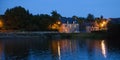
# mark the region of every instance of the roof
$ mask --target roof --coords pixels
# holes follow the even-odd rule
[[[87,26],[92,26],[92,23],[84,23],[86,27]]]
[[[79,22],[77,20],[72,18],[68,18],[63,17],[61,18],[60,19],[60,20],[62,23],[66,23],[73,24],[73,22],[77,24]]]

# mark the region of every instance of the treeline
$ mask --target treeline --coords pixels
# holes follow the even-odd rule
[[[49,25],[55,23],[58,19],[59,21],[59,17],[61,17],[60,14],[59,15],[56,11],[52,11],[51,14],[51,16],[47,14],[40,14],[34,15],[29,12],[29,11],[24,8],[20,6],[15,7],[10,9],[7,9],[3,17],[4,27],[3,28],[7,30],[12,30],[27,31],[45,31],[52,30],[48,28]]]
[[[108,24],[108,31],[107,29],[108,36],[111,40],[111,38],[115,39],[116,37],[116,39],[120,38],[120,33],[119,35],[120,31],[120,18],[111,18],[111,20]]]
[[[12,30],[27,31],[49,31],[53,30],[49,28],[49,25],[53,24],[57,21],[59,21],[59,18],[62,17],[64,16],[62,16],[58,13],[56,12],[58,11],[53,11],[52,10],[51,15],[45,14],[40,14],[34,15],[29,12],[29,11],[24,8],[20,6],[16,6],[18,7],[11,8],[6,10],[5,14],[1,17],[3,17],[3,20],[4,24],[2,29],[8,30]],[[89,14],[88,15],[85,19],[85,17],[72,16],[71,18],[77,19],[80,25],[80,27],[83,27],[80,29],[84,29],[86,27],[82,25],[84,22],[90,22],[97,21],[99,23],[103,18],[103,16],[96,18],[93,16],[95,15]]]

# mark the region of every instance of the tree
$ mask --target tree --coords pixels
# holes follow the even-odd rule
[[[50,24],[52,24],[59,20],[59,16],[60,17],[62,16],[59,14],[55,11],[54,10],[51,14],[53,15],[51,16],[47,14],[43,14],[33,15],[29,13],[29,11],[24,8],[20,6],[15,7],[10,9],[7,9],[5,13],[5,28],[11,30],[9,29],[13,30],[17,30],[28,31],[46,31],[50,29],[48,28]]]
[[[53,18],[58,20],[61,16],[62,17],[59,13],[56,12],[58,11],[52,11],[51,13]]]
[[[84,19],[85,18],[79,17],[74,15],[74,16],[71,17],[76,20],[77,20],[79,24],[82,24]]]
[[[50,24],[53,24],[55,22],[51,19],[53,18],[47,14],[41,14],[40,17],[39,24],[39,28],[43,28],[41,30],[45,31],[50,29],[48,28]]]
[[[19,30],[17,29],[21,30],[19,29],[24,30],[27,26],[28,24],[30,19],[30,15],[29,11],[24,8],[20,6],[15,7],[10,9],[7,9],[5,13],[5,19],[6,17],[5,21],[6,20],[5,24],[6,22],[5,26],[6,24],[6,29]]]
[[[103,19],[104,18],[102,14],[100,17],[100,19]]]
[[[87,19],[88,22],[90,22],[94,21],[94,15],[90,14],[88,14]]]
[[[110,20],[107,26],[108,30],[107,31],[109,37],[112,38],[119,38],[120,26],[120,18],[112,18],[111,21]]]

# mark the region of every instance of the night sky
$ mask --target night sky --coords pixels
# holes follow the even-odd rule
[[[12,8],[16,6],[21,6],[29,10],[30,12],[31,13],[35,15],[36,14],[50,14],[50,11],[51,13],[54,9],[55,10],[63,16],[70,17],[74,15],[81,17],[86,17],[88,14],[89,13],[93,14],[94,16],[98,17],[102,15],[106,18],[112,18],[110,17],[115,18],[120,17],[120,0],[0,0],[0,14],[4,14],[4,12],[5,12],[7,8]]]

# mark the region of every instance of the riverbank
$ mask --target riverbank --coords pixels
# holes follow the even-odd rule
[[[66,33],[52,32],[1,32],[0,34],[0,38],[35,38],[48,39],[57,39],[57,38],[61,39],[59,38],[63,39],[68,38],[66,39],[70,39],[73,38],[71,39],[82,38],[105,38],[106,36],[106,34],[104,33]]]
[[[96,39],[103,39],[107,37],[107,34],[105,33],[79,33],[81,34],[76,34],[71,37],[75,38],[73,37],[78,38],[82,38],[87,39],[85,38]]]

